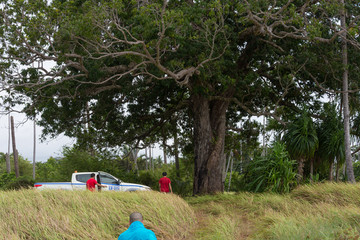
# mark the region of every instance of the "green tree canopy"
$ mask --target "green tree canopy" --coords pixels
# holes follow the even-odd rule
[[[337,1],[291,1],[286,0],[276,1],[132,1],[128,0],[96,1],[91,0],[75,1],[2,1],[0,34],[2,47],[0,61],[1,71],[7,90],[13,94],[11,86],[31,99],[25,109],[30,116],[41,115],[40,124],[45,127],[45,134],[56,135],[62,132],[79,139],[81,144],[102,147],[117,146],[125,142],[133,144],[164,134],[161,130],[163,125],[177,119],[180,131],[190,137],[194,147],[194,194],[222,191],[225,139],[228,127],[234,127],[244,117],[265,115],[285,125],[287,112],[297,111],[304,101],[316,105],[322,92],[314,80],[317,76],[309,66],[319,62],[318,55],[308,59],[312,44],[329,45],[330,49],[341,33],[337,21],[339,14]],[[56,64],[50,70],[43,67],[47,60]],[[351,8],[357,8],[357,4],[351,4]],[[176,118],[177,113],[184,117]],[[25,100],[16,98],[20,102]]]

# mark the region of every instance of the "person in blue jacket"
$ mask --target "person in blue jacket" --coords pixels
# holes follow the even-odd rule
[[[142,214],[138,212],[135,212],[130,215],[130,224],[129,228],[118,237],[118,240],[157,240],[157,239],[153,231],[150,230],[145,228],[143,224],[143,218]]]

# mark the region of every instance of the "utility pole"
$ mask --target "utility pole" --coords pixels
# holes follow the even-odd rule
[[[18,152],[16,148],[15,136],[14,121],[13,116],[11,116],[11,126],[12,140],[13,152],[14,162],[15,174],[17,179],[19,176],[19,171],[18,156]]]

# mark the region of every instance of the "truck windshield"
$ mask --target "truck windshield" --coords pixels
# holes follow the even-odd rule
[[[107,174],[101,173],[100,172],[100,176],[101,184],[118,184],[117,178],[116,180],[113,176]]]

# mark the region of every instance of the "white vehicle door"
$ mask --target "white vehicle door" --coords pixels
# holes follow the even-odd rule
[[[107,186],[106,188],[102,188],[103,191],[121,191],[120,184],[119,180],[117,179],[113,176],[109,174],[103,172],[99,172],[99,179],[101,184]]]
[[[86,190],[86,183],[90,178],[90,173],[77,173],[75,176],[75,181],[72,182],[72,186],[74,190]]]

